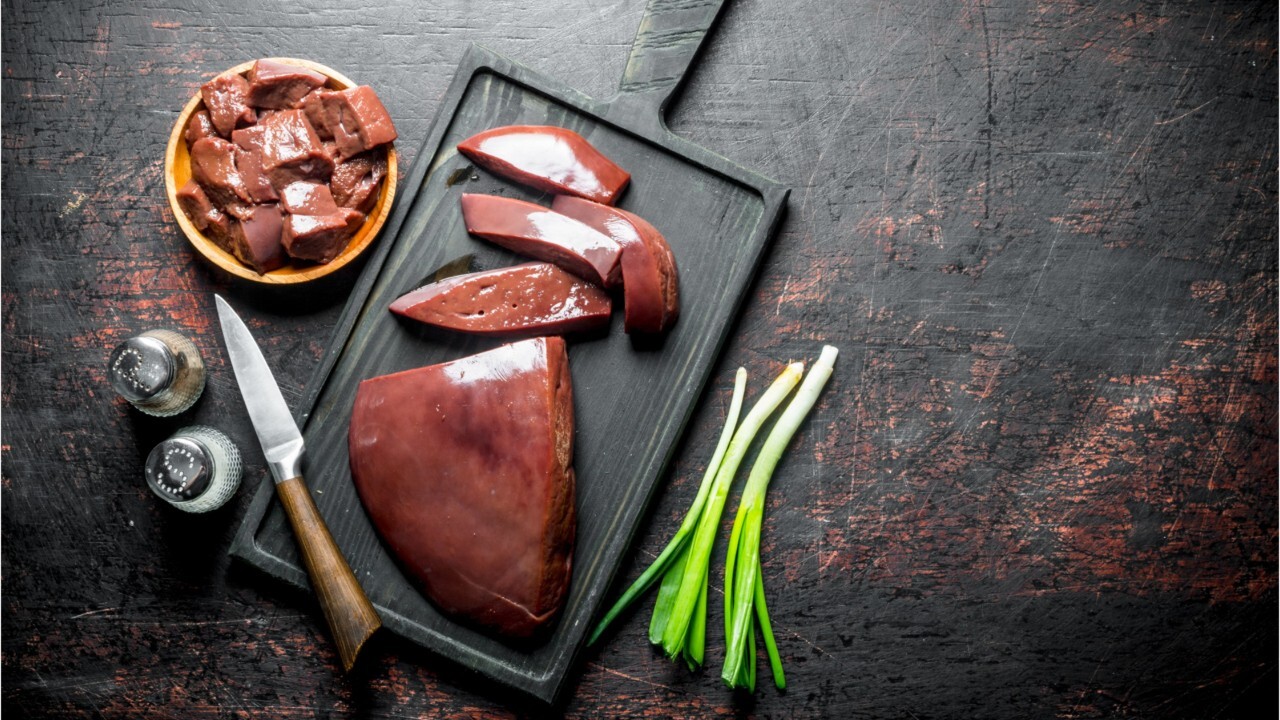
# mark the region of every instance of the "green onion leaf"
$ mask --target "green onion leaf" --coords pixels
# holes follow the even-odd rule
[[[753,614],[759,619],[769,653],[775,684],[780,689],[786,687],[765,607],[759,549],[765,496],[769,482],[788,444],[811,409],[832,373],[837,351],[833,346],[825,346],[818,360],[768,435],[750,472],[735,519],[730,542],[731,562],[726,562],[725,585],[725,617],[727,646],[722,678],[730,687],[747,687],[754,691],[755,665],[755,638]]]

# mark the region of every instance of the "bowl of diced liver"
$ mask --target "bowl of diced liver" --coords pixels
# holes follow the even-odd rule
[[[317,279],[348,265],[372,244],[392,208],[397,173],[394,124],[376,94],[369,86],[359,86],[330,68],[298,58],[267,58],[238,65],[205,83],[183,110],[171,134],[164,159],[167,196],[180,227],[194,248],[217,267],[246,280],[269,284],[295,284]]]

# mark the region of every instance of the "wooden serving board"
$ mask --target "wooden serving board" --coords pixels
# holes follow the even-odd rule
[[[319,509],[388,629],[447,658],[528,695],[553,703],[601,610],[614,576],[667,469],[677,443],[711,372],[781,214],[789,190],[669,133],[660,115],[722,9],[722,2],[652,0],[644,16],[617,96],[600,102],[475,45],[462,60],[375,253],[357,283],[301,411],[307,450],[304,470]],[[393,316],[386,307],[437,269],[462,256],[473,255],[476,270],[514,264],[523,260],[466,234],[458,204],[462,192],[496,193],[548,204],[551,198],[473,168],[454,146],[478,131],[510,124],[555,125],[575,130],[633,175],[619,206],[648,218],[669,239],[680,270],[682,315],[661,344],[641,345],[624,333],[618,309],[608,335],[570,340],[569,354],[575,394],[578,527],[571,587],[559,621],[545,641],[531,646],[511,645],[444,618],[408,581],[375,534],[354,490],[348,467],[348,421],[358,383],[370,377],[462,357],[497,345],[497,341],[425,332]],[[261,484],[231,549],[235,556],[297,587],[307,587],[292,535],[269,482]]]

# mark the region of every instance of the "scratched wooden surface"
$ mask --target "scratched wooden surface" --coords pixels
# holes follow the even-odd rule
[[[678,133],[793,187],[790,210],[621,579],[632,580],[677,526],[712,448],[737,365],[761,379],[828,342],[842,349],[835,378],[776,475],[766,515],[763,568],[790,689],[735,697],[719,684],[718,588],[712,592],[710,670],[692,674],[666,661],[643,641],[649,602],[587,656],[565,701],[549,712],[574,717],[736,716],[866,718],[1245,717],[1252,701],[1275,707],[1277,680],[1277,13],[1274,3],[876,2],[745,0],[730,6],[669,122]],[[383,641],[358,677],[342,678],[314,602],[231,563],[225,552],[251,493],[208,517],[180,516],[149,495],[138,471],[147,450],[184,421],[217,424],[250,451],[253,437],[216,335],[211,291],[239,300],[289,400],[301,399],[345,296],[340,286],[306,298],[253,294],[212,273],[184,244],[165,207],[160,161],[170,123],[202,79],[263,54],[308,57],[376,87],[397,124],[410,163],[465,45],[478,41],[598,98],[615,89],[643,4],[475,2],[267,3],[249,12],[230,0],[43,4],[3,1],[3,439],[3,709],[22,717],[507,717],[541,713],[406,645]],[[111,396],[102,371],[108,349],[129,334],[160,325],[184,329],[204,347],[212,376],[204,399],[177,422],[144,418]],[[262,482],[264,464],[251,460],[246,484]]]

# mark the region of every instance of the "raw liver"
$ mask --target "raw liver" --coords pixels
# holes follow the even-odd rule
[[[570,196],[557,196],[552,205],[553,210],[574,218],[611,237],[622,246],[621,268],[624,293],[624,328],[627,333],[662,333],[673,325],[679,314],[678,276],[673,254],[661,233],[643,218],[621,209]]]
[[[489,171],[546,192],[579,196],[612,206],[628,184],[630,175],[597,150],[581,136],[569,130],[551,126],[504,126],[479,133],[458,144],[457,150]]]
[[[298,102],[314,89],[321,87],[327,82],[323,74],[298,66],[261,59],[255,62],[248,74],[248,100],[250,105],[260,108],[285,109],[296,107]]]
[[[597,286],[548,263],[528,263],[521,265],[455,276],[420,288],[401,297],[388,307],[393,312],[435,327],[481,335],[505,336],[551,335],[596,330],[609,325],[611,302],[608,294]]]
[[[606,287],[614,286],[621,278],[619,262],[621,247],[611,238],[578,221],[539,205],[511,198],[479,194],[462,194],[461,204],[465,225],[469,232],[524,256],[553,263],[579,276]]]
[[[201,86],[201,95],[212,122],[218,133],[226,139],[237,127],[254,123],[257,118],[255,111],[248,103],[249,84],[245,78],[237,73],[221,77],[215,78]]]
[[[575,528],[573,453],[573,394],[564,341],[555,337],[529,339],[461,359],[362,381],[357,391],[348,435],[351,472],[361,501],[385,543],[430,600],[444,613],[507,637],[526,638],[549,624],[560,609],[569,584]]]
[[[184,134],[184,139],[189,149],[198,140],[208,137],[214,137],[218,136],[217,130],[213,124],[208,112],[203,109],[192,114]]]
[[[252,197],[235,163],[235,153],[238,146],[219,137],[198,139],[191,147],[190,153],[192,177],[200,184],[214,204],[229,212],[233,206],[252,203]]]
[[[382,181],[387,172],[386,151],[379,149],[359,154],[335,165],[331,180],[331,192],[338,205],[368,213],[376,204]]]
[[[377,146],[389,143],[396,139],[397,133],[388,113],[372,88],[368,86],[359,86],[341,91],[318,90],[306,99],[302,108],[313,122],[322,116],[326,134],[331,134],[339,150],[338,159],[346,159]],[[319,103],[318,110],[314,103]]]
[[[285,217],[282,240],[286,253],[295,258],[323,263],[329,262],[339,255],[364,222],[366,216],[362,213],[346,208],[337,208],[336,212],[320,215],[290,214]]]
[[[230,235],[230,250],[240,261],[260,274],[282,267],[287,261],[282,243],[282,215],[279,207],[274,204],[262,204],[249,207],[238,222],[232,224]]]
[[[327,182],[333,169],[333,162],[302,110],[285,110],[270,114],[258,125],[262,130],[263,169],[277,191],[290,183],[300,180]]]

